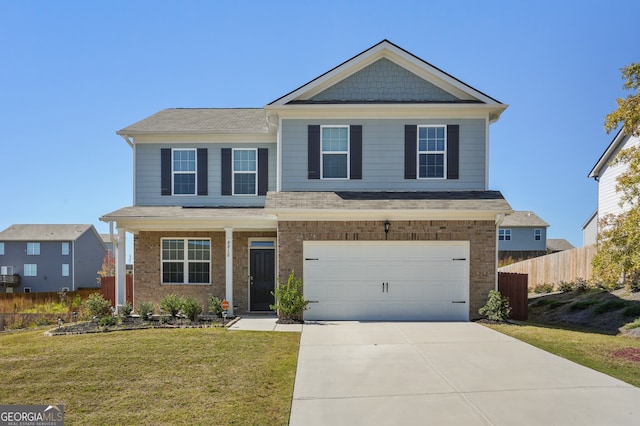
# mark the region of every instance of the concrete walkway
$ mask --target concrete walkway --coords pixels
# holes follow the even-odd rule
[[[290,422],[292,426],[333,425],[566,425],[640,425],[640,389],[608,376],[566,360],[474,323],[388,323],[320,322],[303,325]]]
[[[229,326],[228,330],[262,331],[296,332],[302,332],[302,324],[276,324],[277,317],[273,316],[249,316],[240,318],[240,320]]]

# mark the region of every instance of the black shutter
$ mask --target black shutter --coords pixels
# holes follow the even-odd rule
[[[205,147],[204,149],[197,149],[197,195],[202,196],[208,195],[208,151]]]
[[[308,125],[308,179],[320,179],[320,125]]]
[[[350,128],[350,179],[362,179],[362,125],[351,125]]]
[[[447,125],[447,179],[459,179],[459,125]]]
[[[405,172],[405,179],[417,179],[417,125],[405,125],[405,166],[404,164]]]
[[[172,195],[171,174],[171,148],[161,148],[161,195],[163,196]]]
[[[259,148],[258,151],[258,195],[266,195],[268,188],[268,149],[264,148]]]
[[[221,195],[232,195],[232,148],[221,148]]]

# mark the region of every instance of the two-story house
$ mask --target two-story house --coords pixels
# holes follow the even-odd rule
[[[0,232],[0,285],[4,286],[7,292],[56,292],[64,290],[74,291],[80,288],[99,288],[97,272],[101,267],[106,251],[105,245],[93,225],[59,224],[15,224]]]
[[[547,229],[550,225],[533,212],[529,211],[516,211],[504,218],[500,225],[498,233],[498,240],[499,260],[505,260],[509,258],[515,261],[523,260],[547,254]]]
[[[386,39],[262,108],[217,109],[166,109],[117,132],[133,149],[134,204],[101,217],[118,228],[118,241],[124,241],[125,232],[134,233],[136,301],[157,301],[172,292],[206,298],[210,295],[228,298],[236,314],[269,310],[276,276],[286,280],[291,270],[304,280],[304,297],[311,301],[305,320],[466,320],[476,317],[490,290],[496,289],[497,225],[512,210],[501,194],[488,188],[489,128],[508,106],[470,86],[390,42]],[[117,244],[119,303],[123,300],[124,244]]]
[[[621,197],[616,188],[618,177],[627,170],[628,166],[624,164],[611,165],[611,163],[622,150],[640,145],[640,138],[630,135],[624,134],[621,129],[615,136],[591,170],[588,177],[597,181],[597,208],[595,212],[591,214],[582,227],[583,233],[583,245],[590,245],[595,243],[598,231],[598,223],[601,219],[610,214],[617,215],[625,212],[625,207],[620,205]]]

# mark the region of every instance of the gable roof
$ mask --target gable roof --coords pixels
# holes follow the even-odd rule
[[[501,228],[510,227],[549,227],[549,224],[543,220],[533,212],[529,211],[514,211],[513,213],[505,217],[500,226]]]
[[[613,159],[615,154],[628,138],[622,131],[622,129],[620,129],[614,138],[598,160],[590,172],[588,176],[590,178],[598,179],[602,171]]]
[[[93,225],[79,224],[13,224],[0,233],[0,241],[32,241],[36,242],[41,241],[75,241],[86,232],[92,229],[98,238],[102,242]]]
[[[281,106],[298,103],[313,103],[313,97],[346,79],[381,59],[385,59],[401,67],[414,75],[452,95],[452,99],[443,99],[441,103],[477,103],[489,105],[496,107],[494,115],[495,120],[507,106],[416,56],[385,39],[368,49],[337,66],[300,87],[273,101],[267,106]]]
[[[565,239],[547,239],[547,250],[549,250],[555,252],[563,251],[568,250],[575,248],[572,244]]]
[[[231,134],[267,134],[271,133],[264,109],[260,108],[167,108],[116,132],[119,135],[133,136],[143,134]]]

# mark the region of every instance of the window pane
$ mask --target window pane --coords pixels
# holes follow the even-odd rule
[[[37,276],[37,264],[24,264],[24,276]]]
[[[171,262],[164,262],[162,265],[162,283],[183,283],[184,279],[184,267],[183,263]]]
[[[174,194],[195,194],[195,186],[196,178],[195,174],[174,174]]]
[[[419,177],[424,178],[440,178],[444,177],[444,154],[420,154],[419,159]]]
[[[329,127],[323,127],[322,130],[322,151],[339,151],[346,152],[348,149],[348,128],[344,127],[337,127],[333,128]]]
[[[62,264],[62,276],[69,276],[69,264]]]
[[[173,163],[173,168],[174,172],[185,171],[192,171],[192,172],[196,170],[195,154],[195,150],[174,150],[173,153],[174,158]]]
[[[40,243],[27,243],[27,255],[39,255],[40,253]]]
[[[234,171],[256,171],[256,150],[234,150]]]
[[[162,240],[162,260],[180,260],[184,259],[184,240],[168,240],[164,239],[166,240]]]
[[[4,247],[4,242],[0,242],[0,255],[4,255],[5,245]]]
[[[431,151],[445,151],[445,127],[420,127],[418,133],[418,149],[420,152]]]
[[[234,175],[234,194],[247,194],[251,195],[256,194],[256,173],[238,173]]]
[[[209,283],[209,262],[200,262],[198,263],[189,263],[189,274],[188,283]]]
[[[323,178],[347,178],[347,154],[324,154],[322,159],[323,163]]]
[[[69,255],[69,243],[65,242],[63,242],[62,245],[62,255]]]
[[[210,242],[207,240],[188,240],[188,260],[210,260]]]

